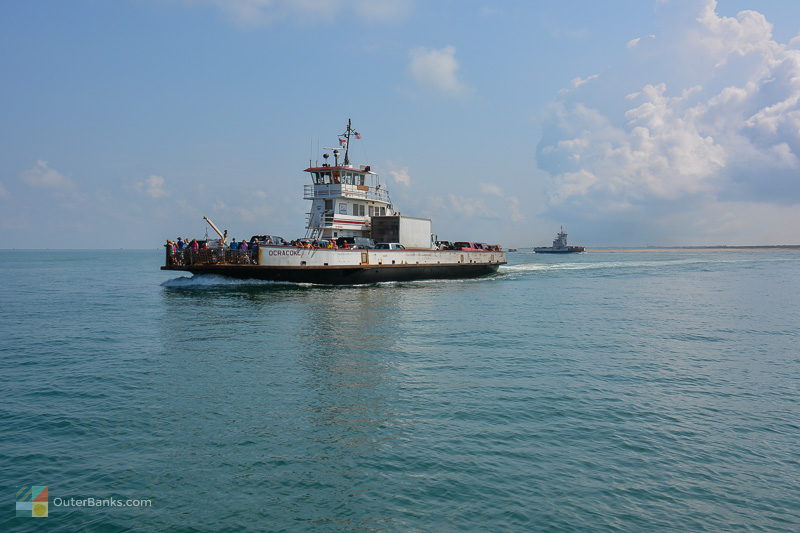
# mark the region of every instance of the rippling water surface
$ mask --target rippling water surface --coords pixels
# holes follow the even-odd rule
[[[328,287],[232,281],[216,277],[182,277],[159,271],[161,252],[83,251],[0,252],[1,422],[0,471],[7,497],[0,519],[1,530],[316,531],[676,531],[800,531],[800,251],[597,252],[561,257],[516,253],[498,275],[477,280],[394,283],[352,287]],[[24,485],[49,486],[49,518],[15,518],[13,494]],[[150,508],[67,508],[54,506],[54,498],[152,499]]]

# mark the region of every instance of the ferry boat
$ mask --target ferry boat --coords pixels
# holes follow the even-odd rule
[[[584,252],[586,248],[579,246],[567,246],[567,236],[568,234],[563,231],[563,225],[556,238],[553,242],[552,247],[534,247],[534,253],[571,253]]]
[[[216,239],[195,240],[189,245],[180,247],[167,240],[165,270],[187,271],[196,274],[217,274],[236,278],[324,284],[352,284],[429,279],[471,278],[494,273],[506,260],[506,255],[500,246],[470,241],[439,241],[431,231],[431,220],[406,216],[395,210],[386,187],[369,165],[351,165],[349,157],[350,141],[361,137],[349,120],[336,148],[325,148],[323,163],[304,169],[312,182],[304,186],[304,198],[311,201],[304,238],[288,241],[271,235],[253,236],[245,249],[233,249],[227,238],[228,232],[219,230],[209,218],[203,217],[220,238]]]

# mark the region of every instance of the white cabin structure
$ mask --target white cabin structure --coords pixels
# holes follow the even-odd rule
[[[311,200],[311,209],[307,216],[307,224],[308,236],[319,239],[335,239],[339,237],[369,237],[371,229],[371,216],[386,216],[394,214],[388,190],[379,182],[377,174],[371,171],[369,166],[362,165],[357,168],[351,165],[341,165],[329,166],[324,164],[319,167],[310,167],[304,170],[311,175],[312,183],[304,186],[304,199]]]
[[[348,121],[346,131],[339,135],[340,148],[327,148],[334,157],[334,164],[327,163],[331,154],[325,152],[323,156],[325,162],[320,166],[312,166],[303,170],[311,175],[311,184],[304,186],[304,199],[311,200],[311,208],[307,216],[307,237],[330,240],[342,237],[370,237],[372,217],[395,215],[386,186],[380,183],[379,176],[367,165],[353,166],[349,160],[349,144],[351,136],[360,137]],[[344,149],[343,164],[339,165],[339,156]]]

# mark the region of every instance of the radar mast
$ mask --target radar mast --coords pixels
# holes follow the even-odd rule
[[[361,134],[353,129],[351,124],[351,120],[349,117],[345,132],[339,135],[340,140],[340,144],[343,144],[345,148],[344,163],[342,163],[346,166],[350,164],[349,157],[350,138],[353,134],[357,140],[361,138]]]

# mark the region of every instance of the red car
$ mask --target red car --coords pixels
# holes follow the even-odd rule
[[[482,243],[478,243],[466,241],[453,242],[453,247],[455,250],[468,251],[485,251]]]

